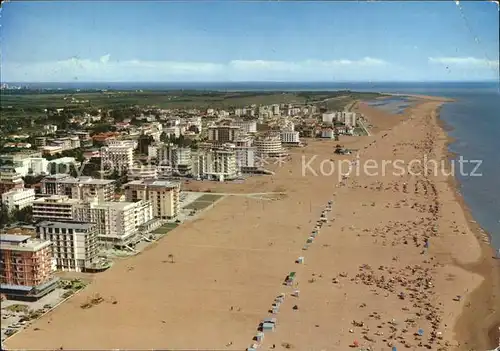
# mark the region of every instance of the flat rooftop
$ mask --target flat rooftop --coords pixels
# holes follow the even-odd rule
[[[72,199],[65,195],[50,195],[52,196],[43,197],[35,199],[33,203],[35,204],[44,203],[67,203],[69,204],[74,203],[78,203],[81,201],[76,199]]]
[[[94,225],[95,224],[84,222],[66,222],[46,221],[42,221],[37,224],[37,226],[44,227],[52,227],[59,228],[76,229],[87,230],[93,227]]]
[[[115,182],[115,180],[107,179],[101,179],[90,177],[82,177],[76,178],[69,176],[66,174],[56,174],[44,178],[41,182],[44,182],[56,180],[60,183],[69,184],[83,184],[100,185],[104,185],[111,184]]]
[[[43,240],[32,237],[28,235],[2,234],[0,236],[0,250],[27,251],[36,251],[51,245],[51,242],[48,240]]]
[[[124,185],[124,186],[131,185],[140,185],[144,186],[161,187],[178,187],[180,186],[180,182],[169,181],[167,180],[161,180],[148,179],[144,180],[137,180],[131,181],[125,184]]]
[[[28,235],[24,235],[6,234],[1,234],[0,237],[0,242],[6,242],[17,243],[25,241],[31,238],[32,237]]]
[[[95,206],[95,208],[101,207],[105,207],[119,210],[122,209],[124,209],[132,205],[139,203],[144,203],[146,202],[142,200],[138,202],[130,202],[122,201],[110,202],[112,201],[107,202],[97,203]]]

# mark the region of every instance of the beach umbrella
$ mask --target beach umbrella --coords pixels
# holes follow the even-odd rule
[[[392,351],[397,351],[397,347],[393,346],[395,347],[392,347]]]
[[[418,331],[418,335],[421,336],[424,334],[424,330],[423,329],[419,329]]]

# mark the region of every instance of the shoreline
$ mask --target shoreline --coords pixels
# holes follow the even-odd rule
[[[329,183],[327,178],[300,177],[298,157],[302,155],[331,157],[331,144],[320,141],[294,154],[294,159],[270,178],[252,178],[245,184],[209,184],[213,192],[251,192],[270,190],[283,186],[288,195],[282,199],[267,201],[242,197],[230,197],[196,220],[180,227],[175,234],[163,239],[146,253],[120,262],[89,285],[89,291],[71,300],[9,341],[12,346],[44,345],[51,348],[56,345],[114,348],[118,346],[133,348],[147,343],[149,349],[164,348],[166,339],[172,348],[220,348],[228,341],[238,350],[247,345],[258,320],[264,316],[273,295],[284,290],[280,285],[283,274],[297,270],[301,288],[300,309],[294,310],[286,302],[278,317],[280,323],[275,333],[266,334],[266,344],[288,342],[302,350],[341,348],[357,336],[361,337],[361,329],[348,330],[351,319],[362,321],[375,332],[378,322],[367,317],[366,303],[386,321],[420,316],[411,304],[431,302],[429,313],[442,321],[439,329],[447,343],[443,350],[487,350],[489,345],[486,325],[493,325],[497,315],[489,313],[487,303],[495,298],[494,274],[496,261],[487,257],[488,245],[480,240],[454,178],[431,178],[422,188],[418,183],[427,179],[378,178],[387,187],[378,189],[376,179],[369,177],[354,178],[354,183],[339,188],[337,182]],[[367,138],[342,139],[343,143],[370,146],[362,157],[386,159],[400,146],[406,159],[420,157],[424,146],[438,158],[449,159],[448,146],[450,140],[439,118],[439,103],[420,99],[401,116],[378,113],[379,133]],[[326,225],[316,243],[305,254],[301,247],[316,211],[324,206],[333,187],[335,196],[334,219]],[[362,288],[350,278],[359,275],[359,265],[385,268],[395,285],[391,291]],[[421,241],[437,225],[441,234],[433,235],[430,256],[421,256],[420,245],[412,246],[411,235],[417,235]],[[395,294],[405,290],[399,279],[416,285],[418,291],[417,302],[411,297],[400,299]],[[94,293],[104,297],[106,302],[83,313],[80,306]],[[406,275],[405,270],[422,264],[430,270],[429,274]],[[176,265],[163,265],[167,251],[176,254]],[[437,197],[440,215],[432,219],[433,212],[427,209]],[[428,291],[417,280],[429,278],[437,282]],[[457,219],[460,228],[470,232],[455,233],[450,223]],[[301,253],[306,255],[306,264],[298,266],[293,262]],[[427,318],[422,318],[418,326],[432,331]],[[74,331],[61,334],[71,320],[75,326]],[[400,190],[404,180],[410,182],[412,191]],[[399,204],[404,200],[419,204],[416,208]],[[104,328],[107,319],[116,321],[112,328]],[[452,302],[457,294],[464,295],[460,302]],[[416,216],[427,220],[422,224],[414,222]],[[437,188],[427,196],[427,185]],[[372,342],[382,345],[381,336]],[[195,275],[196,281],[185,278]],[[134,337],[138,330],[145,333]],[[147,294],[147,299],[137,298]],[[106,303],[113,300],[120,304]]]
[[[495,250],[492,246],[491,241],[491,234],[484,230],[479,223],[475,220],[469,207],[460,191],[460,181],[454,176],[448,178],[448,185],[454,192],[455,199],[459,204],[467,220],[470,231],[474,234],[481,248],[482,253],[481,258],[478,262],[471,264],[462,264],[455,262],[456,265],[472,273],[480,274],[484,279],[483,283],[476,289],[470,293],[467,299],[468,303],[475,306],[480,306],[476,302],[488,300],[493,302],[493,306],[481,312],[483,316],[478,326],[477,319],[472,319],[473,311],[469,308],[463,308],[455,326],[455,331],[459,335],[468,330],[478,330],[477,336],[473,331],[469,337],[464,339],[463,343],[482,343],[488,340],[488,350],[500,346],[498,339],[500,336],[498,332],[500,325],[500,310],[496,310],[495,306],[500,306],[500,295],[494,293],[500,290],[500,266],[495,258]],[[436,121],[447,139],[443,147],[443,155],[449,167],[449,162],[456,157],[456,153],[449,150],[449,146],[457,140],[448,134],[454,128],[443,120],[440,116],[441,105],[436,111]]]

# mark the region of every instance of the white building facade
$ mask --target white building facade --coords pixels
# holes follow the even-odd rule
[[[136,243],[142,239],[141,235],[138,228],[153,219],[152,204],[148,201],[138,201],[136,202],[110,202],[100,203],[94,202],[82,203],[75,206],[74,215],[74,219],[78,221],[95,223],[99,242],[106,247],[114,247],[112,246],[122,247]]]
[[[97,234],[96,225],[89,223],[76,223],[44,221],[36,224],[38,237],[43,240],[50,240],[52,243],[52,255],[56,263],[56,268],[65,271],[74,271],[81,272],[86,270],[86,268],[91,268],[97,259],[98,249]]]
[[[14,210],[20,210],[27,207],[31,206],[35,200],[35,190],[33,189],[21,188],[23,189],[16,189],[2,194],[1,198],[4,205],[8,210],[10,212]]]
[[[121,172],[125,172],[133,166],[134,158],[133,156],[135,148],[129,144],[112,144],[114,145],[105,146],[101,148],[101,162],[103,170],[107,170]]]

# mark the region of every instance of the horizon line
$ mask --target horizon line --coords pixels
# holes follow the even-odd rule
[[[146,84],[144,83],[163,84],[223,84],[246,83],[283,83],[287,84],[294,83],[323,83],[334,84],[357,83],[366,83],[370,84],[381,83],[462,83],[496,83],[500,84],[500,81],[493,79],[485,79],[483,80],[379,80],[381,81],[365,80],[339,81],[323,81],[319,80],[309,81],[303,81],[299,80],[295,81],[283,81],[279,80],[275,81],[261,80],[224,81],[0,81],[0,84],[12,84],[16,83],[23,84],[83,84],[88,84],[125,83]]]

